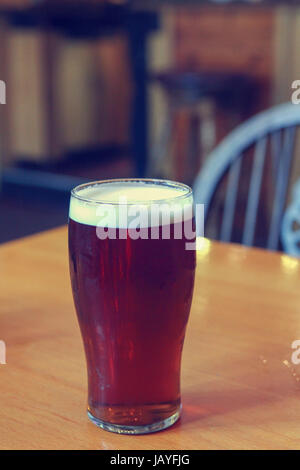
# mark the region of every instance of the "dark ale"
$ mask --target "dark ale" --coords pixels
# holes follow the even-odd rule
[[[148,238],[132,238],[128,227],[115,227],[114,238],[100,239],[89,206],[100,199],[105,199],[106,188],[101,190],[101,182],[94,193],[89,190],[89,197],[85,200],[86,194],[79,186],[78,194],[83,198],[76,206],[76,201],[71,202],[69,226],[69,243],[70,269],[74,300],[85,350],[88,374],[88,410],[90,418],[99,425],[109,430],[128,433],[151,432],[168,426],[177,420],[180,412],[180,366],[183,343],[192,299],[195,267],[195,251],[185,249],[187,240],[184,235],[178,239],[173,235],[181,222],[171,221],[169,239],[163,239],[163,226],[158,226],[156,239],[151,238],[150,227],[141,229],[149,232]],[[141,179],[138,183],[128,182],[120,188],[123,195],[132,184],[137,190],[141,201],[145,196],[139,185],[146,185]],[[158,195],[152,182],[150,198],[160,198],[164,193],[162,188]],[[173,188],[173,198],[181,192]],[[112,180],[107,187],[119,185]]]

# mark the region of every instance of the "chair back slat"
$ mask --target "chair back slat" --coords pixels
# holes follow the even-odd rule
[[[267,248],[271,250],[276,250],[278,246],[280,228],[280,224],[286,200],[286,196],[292,158],[294,145],[296,128],[293,126],[286,129],[284,132],[282,148],[280,152],[280,158],[277,170],[276,184],[275,189],[275,194],[272,211],[269,234],[267,244]]]
[[[278,248],[283,218],[283,213],[285,209],[294,147],[295,130],[300,127],[300,106],[289,103],[283,103],[260,113],[235,128],[211,153],[207,158],[193,185],[195,203],[205,205],[205,235],[210,237],[209,230],[215,233],[213,224],[217,225],[216,218],[210,217],[212,204],[217,208],[222,204],[219,194],[223,198],[224,206],[221,228],[216,237],[224,241],[235,240],[247,245],[258,244],[270,249]],[[244,203],[245,185],[249,178],[245,177],[253,146],[255,150],[248,194],[246,202],[246,208],[245,219],[242,214]],[[256,221],[259,210],[261,214],[260,223],[269,225],[269,230],[265,230],[256,231]],[[228,175],[228,188],[223,196],[223,191],[217,192],[223,187],[222,182],[226,174]],[[270,208],[266,201],[262,201],[262,185],[264,198],[272,194],[273,202]],[[244,218],[245,222],[240,234],[240,223]],[[240,213],[236,219],[237,207]],[[204,225],[200,220],[199,227]],[[268,184],[262,184],[265,179]],[[198,231],[198,224],[196,219],[196,226]],[[266,172],[270,170],[270,175]]]
[[[228,180],[225,199],[224,209],[220,234],[220,240],[225,242],[229,242],[231,237],[234,214],[238,189],[239,179],[241,164],[241,157],[232,164],[229,171]]]
[[[282,144],[281,139],[281,130],[279,130],[272,133],[271,132],[270,138],[271,152],[272,162],[271,167],[272,165],[272,172],[273,182],[277,181],[276,180],[280,158],[280,153]]]
[[[257,142],[255,147],[253,167],[251,177],[250,183],[249,194],[247,204],[244,228],[243,234],[242,243],[247,246],[252,246],[255,231],[257,210],[261,186],[262,177],[265,159],[266,150],[267,142],[267,137],[263,137],[262,139]]]

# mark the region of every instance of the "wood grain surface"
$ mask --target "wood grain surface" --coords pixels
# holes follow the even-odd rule
[[[300,291],[299,287],[300,265],[298,260],[282,254],[211,242],[204,239],[198,252],[198,263],[194,299],[184,349],[182,369],[182,388],[183,412],[181,420],[170,429],[154,434],[141,436],[122,436],[101,430],[91,423],[86,416],[86,372],[84,354],[72,300],[68,269],[66,227],[0,246],[0,339],[6,343],[6,364],[0,364],[0,449],[7,449],[214,449],[283,449],[300,448],[300,365],[292,363],[292,342],[300,338]]]

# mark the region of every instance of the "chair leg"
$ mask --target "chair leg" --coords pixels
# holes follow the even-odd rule
[[[202,160],[211,152],[216,144],[216,132],[215,109],[214,102],[210,99],[206,99],[199,105],[200,125],[200,140],[201,152]]]
[[[159,137],[156,143],[153,148],[147,169],[147,174],[149,177],[156,176],[162,177],[164,176],[168,176],[166,166],[166,162],[168,155],[168,150],[169,144],[171,137],[173,125],[173,120],[172,113],[169,109]]]
[[[198,170],[198,163],[200,150],[199,133],[200,122],[201,122],[199,114],[195,110],[191,112],[190,119],[190,123],[188,143],[186,163],[185,166],[185,171],[183,177],[188,184],[192,184],[193,181]]]
[[[214,110],[213,103],[209,100],[205,100],[193,109],[191,115],[190,134],[187,165],[187,169],[185,177],[188,183],[192,184],[197,173],[200,169],[206,157],[212,150],[216,142],[216,127],[214,117]]]

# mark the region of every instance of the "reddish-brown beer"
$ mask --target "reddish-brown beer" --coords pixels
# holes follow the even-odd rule
[[[186,249],[186,238],[174,239],[175,222],[171,224],[171,239],[162,239],[162,227],[158,227],[159,239],[131,239],[127,228],[116,228],[116,239],[99,239],[94,225],[85,224],[69,218],[69,242],[70,268],[74,299],[85,349],[88,373],[88,406],[89,416],[102,427],[120,432],[148,432],[155,429],[155,423],[163,423],[171,417],[178,418],[180,406],[180,367],[182,348],[192,299],[195,265],[195,251]]]

